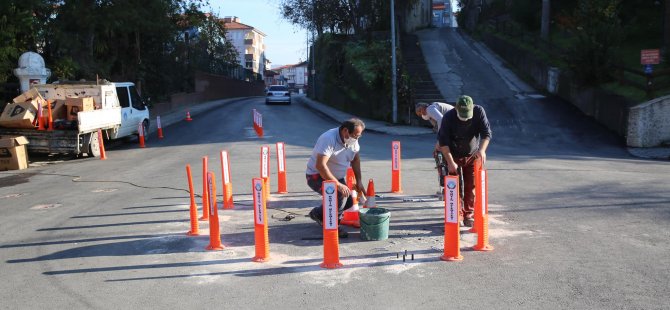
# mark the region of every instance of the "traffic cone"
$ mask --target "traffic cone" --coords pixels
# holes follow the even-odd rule
[[[186,234],[190,236],[195,236],[199,235],[199,231],[197,213],[197,206],[195,202],[191,168],[189,164],[187,164],[186,167],[188,182],[190,198],[190,210],[189,208],[190,214],[190,231]]]
[[[209,209],[207,189],[207,182],[208,162],[208,158],[207,156],[203,156],[202,160],[203,164],[203,178],[202,201],[202,216],[200,219],[201,221],[205,221],[209,220]]]
[[[367,199],[365,203],[364,208],[376,208],[375,194],[374,185],[373,179],[370,179],[369,182],[367,189]]]
[[[157,127],[158,137],[159,139],[163,139],[164,138],[163,133],[162,127],[161,125],[160,116],[157,116]]]
[[[53,121],[52,110],[51,101],[47,100],[48,114],[48,129],[49,131],[53,130]]]
[[[338,223],[337,219],[338,215],[338,193],[336,189],[336,181],[324,181],[322,186],[323,204],[323,235],[324,257],[323,262],[319,265],[323,268],[332,269],[342,267],[342,265],[339,260],[339,246]]]
[[[184,120],[188,121],[192,121],[192,119],[190,115],[190,111],[187,111],[186,115],[186,119]]]
[[[102,160],[107,160],[104,146],[103,137],[101,129],[98,129],[97,134],[99,142],[100,158]]]
[[[45,130],[44,123],[42,107],[41,101],[38,101],[38,113],[37,117],[38,121],[38,130]]]
[[[346,184],[350,189],[354,189],[356,185],[356,181],[354,172],[352,167],[350,167],[347,169],[346,176]]]
[[[459,261],[463,260],[463,256],[460,253],[460,242],[459,221],[459,217],[458,215],[460,207],[459,190],[459,180],[457,176],[444,176],[445,192],[445,200],[444,238],[444,252],[440,259],[446,261]]]
[[[140,122],[138,126],[139,142],[140,148],[145,148],[145,138],[144,127],[142,122]]]
[[[216,200],[216,188],[215,175],[211,172],[207,172],[208,186],[208,191],[210,206],[211,204],[210,211],[209,223],[210,237],[210,242],[206,249],[207,250],[222,250],[225,248],[221,242],[219,223],[218,210]]]
[[[343,212],[343,217],[340,222],[341,224],[358,228],[360,227],[359,208],[360,210],[357,191],[352,189],[351,193],[353,202],[353,206]]]
[[[255,262],[264,262],[268,261],[270,256],[269,249],[268,227],[267,220],[267,209],[265,192],[264,188],[264,182],[262,178],[252,178],[252,188],[254,208],[254,226],[255,248],[255,255],[252,260]]]

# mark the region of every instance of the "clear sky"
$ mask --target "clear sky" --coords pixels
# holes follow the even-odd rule
[[[280,65],[295,64],[300,62],[306,60],[307,32],[303,29],[297,27],[282,18],[279,6],[279,0],[210,0],[210,4],[212,12],[221,18],[228,16],[236,16],[240,18],[240,22],[256,28],[265,34],[266,57],[271,61],[271,67],[275,67]]]

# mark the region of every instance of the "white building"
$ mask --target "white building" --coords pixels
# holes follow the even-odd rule
[[[308,85],[308,73],[307,62],[303,62],[301,63],[292,65],[288,65],[273,69],[274,71],[278,72],[281,77],[278,79],[282,84],[286,84],[290,89],[300,90],[300,89],[304,90]]]
[[[239,17],[226,17],[222,19],[227,32],[228,39],[232,42],[240,56],[240,63],[243,67],[251,70],[256,73],[263,74],[266,64],[264,39],[266,36],[263,32],[251,26],[241,23]]]

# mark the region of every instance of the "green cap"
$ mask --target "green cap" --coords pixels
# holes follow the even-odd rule
[[[469,119],[473,117],[473,113],[474,105],[473,101],[471,97],[466,95],[462,95],[464,96],[460,96],[457,102],[456,107],[457,113],[459,117],[465,119]]]

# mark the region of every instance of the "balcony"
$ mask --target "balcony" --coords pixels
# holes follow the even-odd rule
[[[245,54],[245,61],[253,61],[254,59],[254,54]]]
[[[245,45],[253,45],[254,41],[253,43],[253,39],[245,39],[244,42]]]

